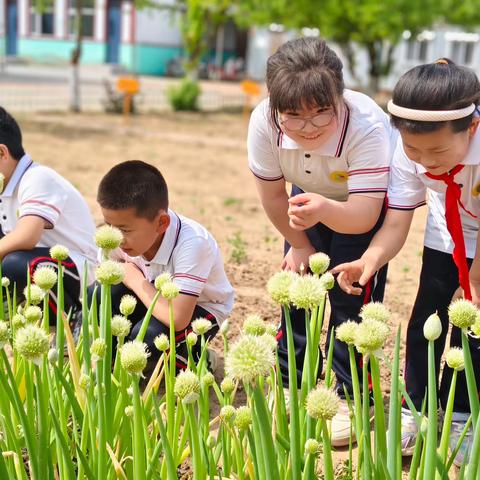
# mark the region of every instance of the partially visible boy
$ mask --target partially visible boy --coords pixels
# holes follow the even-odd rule
[[[112,287],[112,311],[117,314],[121,297],[126,294],[132,294],[140,301],[130,318],[133,324],[129,338],[134,339],[139,331],[143,318],[156,293],[153,282],[158,275],[165,272],[170,273],[181,292],[173,301],[176,336],[177,367],[185,369],[187,360],[186,335],[191,331],[190,323],[201,316],[210,320],[214,326],[208,333],[209,338],[215,336],[221,323],[227,318],[233,306],[234,292],[226,276],[219,248],[214,238],[203,226],[192,220],[182,216],[169,209],[167,184],[157,168],[142,161],[134,160],[120,163],[109,171],[100,182],[97,197],[105,222],[121,230],[124,237],[122,245],[110,257],[125,263],[125,275],[123,283]],[[169,334],[168,302],[161,297],[156,305],[144,340],[151,353],[147,370],[155,365],[161,353],[154,347],[154,338],[162,333]],[[192,353],[198,358],[200,349],[197,345]]]
[[[89,267],[94,267],[96,251],[93,241],[95,226],[89,209],[83,197],[70,183],[51,168],[37,164],[25,153],[22,143],[22,133],[15,119],[4,109],[0,106],[0,172],[4,177],[4,186],[0,191],[0,258],[2,262],[2,274],[10,279],[11,287],[16,283],[18,299],[23,300],[23,291],[27,283],[27,266],[32,276],[37,267],[47,264],[57,268],[57,262],[50,258],[49,249],[56,244],[60,244],[68,248],[70,256],[63,262],[64,270],[65,311],[79,307],[80,287],[85,261]],[[55,301],[50,300],[51,312],[56,313]]]

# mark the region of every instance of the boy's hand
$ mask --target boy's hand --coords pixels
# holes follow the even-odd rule
[[[302,248],[297,248],[291,247],[285,256],[280,267],[284,270],[289,270],[299,272],[302,262],[305,267],[305,269],[308,268],[309,262],[309,257],[316,252],[315,248],[310,244]]]
[[[136,291],[141,283],[145,281],[145,277],[141,270],[134,263],[128,262],[123,263],[125,274],[123,282],[125,286],[131,290]]]
[[[359,259],[352,262],[340,264],[329,271],[333,274],[338,274],[337,281],[339,285],[346,293],[356,295],[362,295],[362,288],[374,274],[376,270],[372,265],[369,265],[364,259]],[[356,287],[352,285],[357,281],[361,287]]]
[[[302,193],[289,198],[289,207],[288,211],[290,227],[295,230],[304,230],[318,224],[319,212],[324,204],[324,197],[321,195],[313,193]]]

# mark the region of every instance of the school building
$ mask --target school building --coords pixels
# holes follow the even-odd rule
[[[119,65],[138,74],[164,75],[169,74],[180,75],[181,61],[183,50],[176,0],[153,0],[154,7],[136,8],[134,0],[82,0],[83,44],[81,62],[85,64],[108,64]],[[76,0],[0,0],[0,54],[43,62],[68,62],[75,44],[74,33],[74,23],[76,16]],[[471,67],[480,75],[480,31],[466,32],[458,28],[443,25],[431,30],[426,30],[415,36],[406,31],[395,53],[395,64],[389,76],[383,80],[382,85],[387,90],[392,88],[399,76],[414,65],[432,61],[445,55],[457,63]],[[246,76],[258,80],[264,80],[266,60],[282,43],[300,33],[284,29],[281,25],[273,24],[266,28],[252,27],[247,31],[238,29],[232,21],[221,27],[216,35],[209,35],[209,49],[203,60],[203,66],[221,63],[226,68],[229,59],[243,59]],[[368,62],[366,52],[357,50],[357,76],[366,86]],[[345,67],[345,78],[347,86],[357,86]],[[318,28],[303,29],[301,33],[308,35],[319,35]],[[341,58],[341,50],[333,46]],[[44,5],[41,10],[35,7],[40,4]]]
[[[173,64],[178,64],[183,51],[177,11],[175,7],[175,0],[155,0],[155,7],[136,8],[132,0],[82,0],[83,41],[81,62],[85,64],[118,64],[135,73],[143,74],[164,75]],[[0,52],[10,57],[17,57],[45,62],[64,62],[69,60],[75,44],[74,31],[74,23],[76,16],[76,0],[3,0],[0,6],[0,32],[5,32],[0,37]],[[233,57],[245,57],[246,43],[246,32],[239,31],[233,23],[229,22],[221,29],[222,39],[223,60]],[[211,38],[211,47],[206,59],[212,64],[217,39]],[[40,2],[43,6],[40,11],[36,7]]]
[[[400,76],[415,65],[432,62],[442,57],[447,57],[458,64],[470,67],[480,76],[480,27],[475,31],[467,32],[458,27],[445,25],[441,25],[430,30],[425,30],[417,35],[413,35],[408,31],[404,31],[402,40],[396,48],[394,55],[395,61],[392,70],[388,76],[382,79],[381,87],[387,90],[391,90]],[[251,78],[261,79],[265,77],[265,67],[268,56],[272,53],[284,42],[295,37],[298,33],[285,29],[281,25],[273,24],[268,28],[252,29],[249,38],[247,61],[247,73]],[[356,76],[364,86],[368,84],[368,57],[366,52],[357,48],[355,53],[357,67]],[[358,87],[357,82],[352,78],[340,48],[334,44],[330,44],[343,61],[345,82],[348,87]],[[303,35],[320,35],[320,31],[314,28],[302,30]]]

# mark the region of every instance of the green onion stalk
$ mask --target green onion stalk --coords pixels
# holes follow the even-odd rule
[[[468,465],[466,468],[466,480],[476,480],[478,477],[479,466],[480,460],[480,415],[474,428],[474,432],[473,439],[469,454]]]
[[[391,478],[401,478],[401,467],[400,430],[399,428],[401,420],[401,398],[399,390],[399,374],[401,326],[397,330],[393,359],[393,367],[391,373],[391,382],[389,407],[388,426],[387,453],[387,470]]]
[[[363,445],[363,472],[364,478],[372,478],[372,466],[371,443],[369,425],[370,427],[370,417],[369,413],[370,407],[370,397],[368,375],[368,369],[369,357],[364,355],[362,366],[362,419],[363,429],[362,433]]]
[[[324,474],[324,480],[334,480],[334,475],[333,462],[330,437],[328,429],[326,422],[322,420],[321,423],[321,427],[323,447]]]
[[[387,448],[386,433],[385,416],[383,400],[380,383],[380,372],[378,358],[372,353],[369,358],[370,362],[372,383],[374,400],[375,434],[375,464],[386,466],[387,464]]]
[[[19,419],[24,433],[26,446],[29,455],[30,465],[30,470],[33,478],[40,479],[39,453],[37,447],[36,436],[32,430],[30,422],[24,409],[10,365],[9,360],[4,349],[1,349],[0,356],[3,362],[7,374],[6,378],[4,373],[0,373],[0,382],[11,403],[13,410]]]
[[[57,260],[58,269],[57,276],[57,303],[56,326],[56,346],[59,353],[59,367],[62,371],[64,362],[63,356],[65,341],[63,320],[64,308],[64,298],[63,275],[63,266],[61,260]]]
[[[134,413],[133,418],[133,454],[134,476],[135,480],[146,480],[146,451],[144,439],[143,416],[143,409],[139,391],[138,376],[136,379],[132,374],[131,386],[133,390],[133,409]]]
[[[112,393],[112,378],[111,374],[112,362],[112,345],[111,322],[112,315],[111,296],[111,286],[108,284],[101,284],[101,291],[100,318],[100,333],[106,344],[105,355],[100,363],[102,367],[101,376],[101,383],[104,390],[104,395],[106,422],[105,441],[112,445],[113,441],[113,433],[112,429],[114,408]]]
[[[275,480],[280,478],[272,435],[270,416],[268,410],[264,394],[257,380],[252,388],[253,392],[252,398],[254,407],[252,412],[254,421],[258,426],[262,443],[262,447],[266,469],[264,478],[267,480]],[[291,451],[292,466],[297,460],[300,464],[301,458],[296,459],[293,458],[293,451]],[[300,478],[300,474],[298,477],[292,477],[295,478]]]
[[[87,262],[85,262],[84,267],[84,272],[82,288],[82,330],[83,362],[84,372],[88,374],[91,372],[90,340],[89,323],[90,317],[89,313],[88,304],[88,294],[87,290],[88,280],[88,271]],[[93,298],[97,297],[96,296],[96,286],[93,294]]]
[[[300,432],[300,426],[299,405],[297,381],[297,372],[295,350],[293,335],[289,309],[285,304],[284,311],[287,339],[288,361],[289,396],[290,430],[290,451],[292,470],[292,478],[300,478],[301,467]]]
[[[349,343],[348,347],[350,366],[351,375],[352,379],[353,399],[353,403],[355,414],[355,434],[358,442],[361,438],[363,433],[363,425],[362,402],[362,397],[358,375],[358,371],[356,357],[353,345]]]
[[[442,461],[445,465],[447,458],[448,454],[448,450],[451,428],[453,408],[456,389],[457,379],[458,374],[457,369],[453,369],[452,377],[444,417],[439,450],[439,454]],[[437,478],[439,478],[439,474],[437,472]]]
[[[428,392],[427,396],[428,410],[428,424],[425,448],[425,466],[423,472],[424,478],[434,478],[436,470],[437,450],[437,435],[438,423],[437,419],[438,415],[437,392],[437,387],[435,367],[435,362],[434,341],[429,339],[428,344]]]
[[[472,360],[470,351],[470,347],[466,329],[462,329],[461,335],[462,341],[462,348],[464,353],[465,367],[465,371],[470,407],[472,415],[473,424],[476,426],[479,415],[479,408],[480,410],[478,392]]]

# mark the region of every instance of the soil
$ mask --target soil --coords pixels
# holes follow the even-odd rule
[[[37,162],[51,166],[73,183],[85,196],[98,224],[102,222],[99,209],[95,202],[96,188],[101,177],[114,165],[125,160],[140,159],[152,163],[162,171],[169,186],[171,207],[178,212],[199,221],[213,233],[221,248],[228,276],[236,291],[236,303],[231,316],[232,338],[236,335],[246,315],[256,312],[268,321],[278,322],[279,310],[266,296],[265,286],[269,277],[279,269],[282,256],[282,240],[265,215],[257,197],[253,176],[247,167],[246,144],[247,119],[240,115],[219,113],[205,114],[183,114],[164,113],[156,115],[140,115],[129,119],[101,114],[36,114],[20,115],[18,119],[24,134],[24,143],[28,152]],[[402,251],[390,264],[385,302],[392,312],[391,324],[395,327],[401,324],[403,337],[417,288],[421,257],[426,209],[422,208],[416,213],[408,240]],[[388,393],[389,377],[385,371],[383,389]],[[337,453],[337,462],[342,462],[349,452]],[[222,344],[217,338],[213,346],[221,353]],[[387,353],[393,349],[394,333],[387,347]]]

